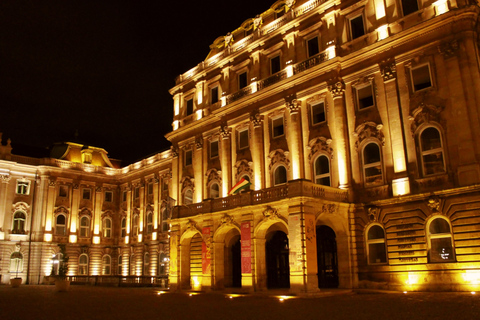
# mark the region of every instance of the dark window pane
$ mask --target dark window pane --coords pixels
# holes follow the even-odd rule
[[[287,175],[286,168],[282,166],[279,166],[275,171],[275,180],[274,184],[277,185],[282,184],[287,182]]]
[[[400,1],[402,2],[403,15],[406,16],[410,14],[419,10],[418,4],[417,0],[404,0]]]
[[[433,221],[432,221],[430,225],[429,230],[431,234],[446,233],[450,233],[450,227],[449,223],[445,220],[440,218],[438,218]]]
[[[416,91],[431,87],[432,85],[430,77],[429,65],[425,65],[411,70],[414,89],[414,91]]]
[[[369,240],[374,239],[383,239],[385,238],[385,234],[383,228],[379,226],[374,226],[370,228],[368,232],[368,238]]]
[[[370,143],[365,147],[364,152],[364,164],[369,164],[373,163],[380,162],[380,150],[377,144],[373,143]]]
[[[187,116],[193,114],[193,99],[190,99],[186,101],[186,114]]]
[[[244,130],[240,132],[239,133],[239,147],[240,149],[245,148],[249,146],[248,135],[248,130]]]
[[[245,72],[240,74],[239,73],[238,79],[239,85],[239,89],[245,88],[247,85],[247,73]]]
[[[441,141],[440,134],[438,130],[432,127],[425,129],[422,133],[421,137],[422,147],[422,151],[432,150],[434,149],[441,148]]]
[[[213,158],[218,157],[218,141],[211,141],[210,144],[210,157]]]
[[[322,178],[317,178],[315,182],[317,184],[326,186],[330,186],[330,177],[324,177]]]
[[[312,105],[312,120],[313,124],[315,124],[323,122],[326,120],[324,107],[324,103],[322,102]]]
[[[363,19],[363,15],[360,15],[350,20],[351,32],[351,34],[352,40],[364,35],[365,33]]]
[[[361,109],[367,108],[373,106],[374,104],[372,89],[372,85],[368,85],[368,86],[357,89],[358,103],[358,108]]]
[[[214,104],[218,102],[219,101],[218,94],[218,87],[215,87],[211,89],[211,104]]]
[[[448,237],[442,238],[431,239],[430,262],[451,262],[455,261],[451,238],[449,235]]]
[[[284,134],[283,117],[282,118],[278,118],[273,120],[272,122],[273,130],[273,136],[274,138],[280,136],[281,136]]]
[[[321,156],[317,158],[315,164],[315,169],[316,175],[319,175],[329,173],[329,162],[327,157],[325,156]]]
[[[315,37],[307,41],[308,53],[308,57],[311,57],[319,53],[318,37]]]
[[[372,243],[370,244],[369,245],[369,262],[370,264],[381,263],[386,263],[386,253],[385,244],[383,243]]]
[[[193,151],[189,150],[185,152],[185,166],[193,165],[192,164],[192,152]]]
[[[275,58],[270,59],[271,65],[271,74],[274,74],[280,71],[281,69],[281,67],[280,56],[273,57]]]

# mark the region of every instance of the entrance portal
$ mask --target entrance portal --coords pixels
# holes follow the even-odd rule
[[[338,274],[337,251],[335,232],[328,226],[319,226],[316,228],[317,250],[318,281],[319,288],[335,288],[339,286]]]
[[[267,278],[267,288],[290,288],[289,259],[289,251],[287,235],[281,231],[275,231],[267,236],[266,247],[266,256]]]
[[[241,281],[242,277],[241,272],[241,248],[240,237],[238,237],[238,240],[233,244],[231,248],[232,273],[232,287],[240,287],[242,286]]]

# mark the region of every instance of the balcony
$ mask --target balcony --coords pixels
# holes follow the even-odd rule
[[[193,216],[206,213],[216,212],[233,209],[240,207],[267,203],[301,196],[340,202],[348,202],[348,191],[340,189],[315,184],[306,180],[296,180],[280,186],[254,191],[246,192],[224,198],[203,200],[203,202],[190,205],[178,206],[174,207],[172,214],[173,219]]]

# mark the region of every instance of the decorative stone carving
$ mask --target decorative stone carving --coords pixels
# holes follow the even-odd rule
[[[95,188],[96,192],[97,193],[101,193],[103,190],[103,188],[99,186],[98,186]]]
[[[61,206],[63,207],[58,207],[55,211],[55,215],[60,214],[60,213],[63,214],[67,215],[69,214],[68,210],[65,207]]]
[[[298,101],[296,97],[296,94],[292,94],[285,97],[285,102],[290,114],[296,114],[300,111],[301,105],[301,101]]]
[[[253,178],[253,171],[252,167],[253,163],[248,161],[244,159],[237,161],[237,163],[233,166],[236,168],[235,177],[238,182],[240,176],[248,175],[251,178]]]
[[[0,175],[0,181],[3,183],[8,184],[8,183],[11,179],[12,178],[8,175]]]
[[[85,208],[83,208],[80,212],[79,217],[85,216],[92,217],[92,214],[90,210]]]
[[[333,96],[334,98],[341,97],[343,96],[345,89],[345,84],[341,78],[340,77],[336,77],[338,78],[330,79],[329,82],[328,89]]]
[[[49,179],[49,187],[55,187],[56,185],[56,180],[54,179]]]
[[[263,121],[264,121],[264,116],[259,114],[258,110],[256,110],[252,112],[250,116],[250,121],[252,122],[254,127],[256,128],[261,126]]]
[[[334,204],[323,204],[322,207],[321,213],[325,213],[334,214],[336,211],[336,205]]]
[[[367,209],[368,213],[368,217],[371,222],[376,222],[378,220],[379,208],[377,207],[370,207]]]
[[[171,154],[173,158],[178,158],[179,153],[178,152],[178,148],[177,148],[173,146],[171,146]]]
[[[212,181],[218,181],[220,184],[222,180],[221,175],[221,171],[219,171],[216,169],[209,169],[206,173],[207,181],[207,185]]]
[[[277,209],[270,207],[272,206],[267,206],[267,207],[263,212],[264,219],[262,220],[274,219],[278,219],[279,217],[279,215]]]
[[[188,188],[192,188],[193,191],[194,189],[194,179],[188,176],[184,176],[186,177],[183,177],[180,183],[182,186],[182,194],[184,190]]]
[[[271,170],[273,166],[277,163],[282,163],[286,165],[288,170],[289,168],[290,161],[288,158],[289,153],[288,151],[284,151],[280,149],[278,149],[271,152],[270,153],[268,157],[270,161],[269,169]]]
[[[355,145],[357,152],[359,146],[365,139],[373,137],[374,138],[381,142],[382,146],[384,145],[385,139],[382,131],[383,125],[381,124],[377,124],[373,122],[365,122],[365,123],[357,127],[357,128],[353,134],[357,139]]]
[[[227,34],[224,39],[224,43],[225,47],[226,48],[233,44],[234,40],[233,36],[230,32],[228,33]]]
[[[226,214],[221,218],[221,222],[222,226],[224,224],[230,225],[234,223],[234,218],[231,216],[227,214]]]
[[[285,4],[287,8],[286,12],[287,11],[288,13],[288,9],[289,10],[295,5],[296,1],[297,0],[286,0],[285,3]]]
[[[445,42],[439,45],[438,46],[438,52],[442,54],[443,55],[445,59],[447,59],[457,54],[458,53],[459,45],[458,41],[456,39],[454,40],[449,42]]]
[[[379,65],[384,82],[385,81],[386,81],[396,78],[396,65],[394,59],[388,59],[383,61],[379,64]]]
[[[443,111],[444,107],[432,105],[424,105],[422,102],[419,107],[414,110],[409,118],[410,121],[412,121],[411,128],[412,135],[414,135],[418,127],[424,123],[428,123],[432,122],[441,123],[440,113]]]
[[[203,137],[201,135],[197,135],[199,136],[196,136],[195,141],[195,145],[197,150],[199,150],[203,148]]]
[[[437,196],[431,196],[427,201],[427,205],[433,213],[441,211],[438,209],[440,209],[441,201],[439,197]]]
[[[260,15],[256,15],[254,19],[253,20],[253,24],[254,30],[256,30],[261,27],[262,23],[263,25],[263,20],[261,16]]]
[[[192,220],[188,220],[188,222],[186,224],[186,229],[192,231],[198,231],[199,233],[199,230],[198,230],[196,222]]]
[[[311,161],[318,152],[325,152],[330,155],[330,158],[334,157],[333,156],[333,150],[330,146],[332,140],[324,137],[317,137],[319,138],[312,139],[309,143],[307,148],[311,150],[308,156],[309,161]]]
[[[229,128],[226,124],[222,124],[219,131],[220,135],[222,138],[223,139],[229,139],[231,134],[231,128]]]
[[[17,211],[21,211],[28,214],[30,207],[27,203],[23,202],[18,202],[14,204],[12,204],[12,213],[15,213]]]

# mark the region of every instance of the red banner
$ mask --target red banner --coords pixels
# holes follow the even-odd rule
[[[252,272],[251,263],[251,226],[250,222],[243,222],[241,225],[241,272],[244,273],[250,273]]]
[[[205,274],[210,274],[211,270],[211,256],[210,235],[210,227],[206,227],[202,229],[203,242],[202,243],[202,273]]]

